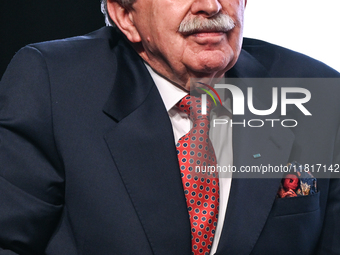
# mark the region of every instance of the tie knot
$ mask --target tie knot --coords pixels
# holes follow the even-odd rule
[[[201,99],[202,98],[194,96],[188,95],[184,97],[177,103],[177,106],[180,110],[181,111],[187,114],[193,121],[201,119],[208,119],[210,114],[211,106],[211,101],[207,99],[206,114],[202,115],[202,104]]]

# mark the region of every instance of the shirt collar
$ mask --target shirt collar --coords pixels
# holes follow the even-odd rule
[[[182,98],[188,94],[189,93],[179,88],[158,74],[146,63],[145,64],[151,76],[152,77],[159,92],[163,101],[167,111],[171,110]]]

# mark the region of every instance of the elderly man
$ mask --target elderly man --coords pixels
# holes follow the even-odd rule
[[[206,82],[214,78],[231,77],[339,77],[338,73],[323,64],[302,55],[264,42],[248,39],[242,40],[243,17],[246,0],[110,0],[102,3],[108,20],[117,27],[103,28],[85,36],[30,45],[20,50],[9,65],[0,86],[0,254],[65,254],[70,255],[83,254],[157,254],[161,255],[216,254],[340,254],[340,179],[320,178],[314,194],[280,198],[298,193],[295,176],[290,176],[296,190],[285,190],[290,181],[277,179],[191,178],[185,172],[185,139],[192,139],[195,123],[181,109],[190,90],[192,78],[202,79]],[[325,94],[325,89],[312,88],[317,92],[318,105],[310,105],[317,122],[303,120],[296,109],[289,114],[300,121],[296,128],[277,128],[252,129],[239,126],[228,129],[227,142],[221,146],[223,151],[228,151],[226,161],[235,166],[251,165],[255,159],[262,164],[286,164],[295,160],[302,163],[321,163],[336,166],[340,162],[339,113],[338,88]],[[325,109],[332,109],[332,114],[327,114]],[[259,94],[260,101],[266,100]],[[194,127],[190,132],[191,120]]]

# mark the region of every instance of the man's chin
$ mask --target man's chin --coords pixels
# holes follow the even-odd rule
[[[192,70],[194,75],[198,77],[211,77],[216,75],[216,73],[219,73],[227,71],[226,69],[233,60],[234,58],[234,54],[232,53],[228,53],[218,50],[206,50],[197,54],[195,58],[190,60],[188,64],[188,69]]]
[[[195,68],[191,69],[191,73],[190,77],[192,78],[207,79],[216,78],[224,76],[224,73],[229,69],[228,66],[229,61],[228,63],[227,63],[223,65],[206,65],[208,64]]]

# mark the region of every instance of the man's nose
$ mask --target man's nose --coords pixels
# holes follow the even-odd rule
[[[220,0],[194,0],[191,9],[192,14],[197,15],[202,15],[206,17],[211,17],[219,13],[222,7],[219,1]]]

